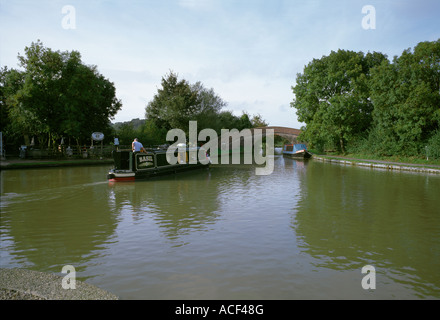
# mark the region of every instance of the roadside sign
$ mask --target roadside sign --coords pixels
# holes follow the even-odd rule
[[[96,141],[102,141],[104,138],[104,134],[100,132],[96,132],[92,133],[92,139]]]

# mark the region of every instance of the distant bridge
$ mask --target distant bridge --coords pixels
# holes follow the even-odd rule
[[[233,146],[237,143],[242,146],[246,145],[245,144],[245,138],[253,138],[254,132],[255,129],[260,129],[263,137],[265,137],[267,130],[273,130],[274,135],[280,136],[288,141],[293,144],[297,143],[298,137],[302,130],[292,128],[276,126],[269,126],[265,127],[261,127],[255,128],[249,129],[245,129],[240,132],[236,131],[236,134],[229,135],[229,142],[225,142],[222,136],[219,137],[219,144],[224,151],[226,147],[227,149],[227,144],[229,144],[229,149],[231,150]],[[249,131],[245,134],[243,134],[246,130],[250,130],[250,136]],[[249,141],[252,143],[252,140]]]
[[[298,137],[301,132],[301,130],[287,127],[273,126],[269,126],[265,127],[259,127],[254,129],[262,129],[264,134],[267,129],[273,129],[274,131],[274,135],[278,135],[292,143],[296,143]]]

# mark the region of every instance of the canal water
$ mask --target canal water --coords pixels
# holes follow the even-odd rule
[[[275,171],[269,176],[257,176],[252,165],[219,165],[203,170],[139,182],[110,184],[105,180],[109,166],[15,170],[1,172],[1,226],[0,268],[15,267],[60,274],[64,265],[75,267],[77,278],[111,292],[124,299],[440,299],[440,175],[386,171],[310,161],[302,162],[275,155]],[[362,272],[363,267],[368,265],[374,269]]]

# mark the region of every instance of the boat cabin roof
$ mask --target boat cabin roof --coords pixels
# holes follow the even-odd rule
[[[284,146],[284,150],[290,150],[295,152],[301,150],[307,150],[307,148],[305,144],[289,144]]]

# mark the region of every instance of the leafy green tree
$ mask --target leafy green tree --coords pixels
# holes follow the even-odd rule
[[[238,125],[237,129],[240,130],[251,128],[253,127],[253,125],[251,121],[248,113],[243,111],[241,116],[240,117],[239,127]]]
[[[222,98],[215,93],[213,88],[208,89],[204,87],[200,81],[191,86],[192,91],[196,93],[197,99],[197,107],[194,113],[192,120],[196,120],[198,125],[198,131],[206,128],[214,128],[218,125],[218,121],[217,116],[221,111],[227,104]]]
[[[114,133],[119,139],[120,144],[122,148],[131,148],[131,144],[134,138],[138,138],[139,141],[146,147],[151,147],[167,143],[166,138],[167,131],[165,129],[157,127],[154,121],[147,120],[134,119],[128,122],[120,123],[114,125]]]
[[[154,96],[153,100],[149,102],[146,108],[146,118],[153,121],[156,126],[168,130],[175,128],[184,129],[182,130],[188,131],[188,123],[195,114],[197,106],[197,93],[191,89],[190,85],[185,79],[179,80],[177,75],[171,71],[167,76],[163,77],[161,82],[162,88],[159,88],[157,94]]]
[[[257,115],[253,115],[252,119],[250,120],[253,128],[261,127],[265,127],[269,125],[262,117],[260,114],[255,114]]]
[[[369,144],[378,153],[386,155],[398,154],[403,155],[414,155],[422,152],[426,142],[440,126],[440,40],[432,42],[421,42],[415,47],[413,52],[409,49],[403,51],[402,55],[394,58],[392,63],[385,61],[378,67],[373,70],[370,83],[371,91],[371,98],[374,105],[374,130],[372,130]]]
[[[373,106],[369,98],[368,83],[371,68],[387,58],[384,54],[376,53],[369,53],[365,55],[361,52],[339,50],[336,52],[332,51],[329,56],[324,56],[320,59],[315,59],[306,66],[302,74],[298,74],[296,84],[292,89],[295,96],[291,106],[297,110],[298,120],[307,124],[300,138],[321,149],[326,145],[335,145],[341,152],[345,152],[348,144],[361,137],[369,127],[372,121],[372,114]]]
[[[226,104],[212,89],[207,89],[199,82],[192,85],[184,79],[179,80],[177,74],[171,72],[163,77],[161,83],[162,88],[159,88],[157,93],[152,100],[148,104],[146,108],[146,118],[154,122],[155,126],[167,130],[178,128],[188,132],[189,121],[193,120],[198,122],[198,130],[202,130],[203,128],[214,127],[218,124],[216,117],[220,111]]]
[[[145,146],[154,146],[168,143],[166,140],[167,131],[166,129],[157,127],[154,121],[150,120],[147,120],[144,127],[142,129],[140,136],[142,140],[141,140]]]
[[[434,132],[430,139],[429,138],[428,144],[426,147],[427,156],[431,158],[438,159],[440,159],[440,129],[438,129],[438,130]]]
[[[24,74],[14,69],[7,70],[9,69],[5,67],[0,70],[0,109],[1,107],[0,121],[1,131],[7,135],[9,139],[11,138],[16,139],[20,136],[27,135],[33,132],[39,125],[37,125],[36,120],[33,114],[21,108],[16,108],[15,113],[13,116],[8,115],[11,111],[9,106],[14,103],[14,95],[22,85],[24,78]]]
[[[228,111],[223,111],[219,113],[218,118],[218,120],[219,126],[217,131],[219,134],[221,129],[231,129],[238,128],[240,124],[239,123],[240,121],[238,117],[234,115],[232,111],[226,110]]]
[[[46,135],[50,143],[61,137],[71,137],[79,141],[90,136],[93,131],[109,132],[110,120],[122,106],[121,102],[117,99],[114,85],[97,71],[96,66],[88,66],[82,63],[80,54],[76,51],[68,52],[54,51],[43,46],[40,41],[25,48],[25,56],[18,55],[19,64],[23,69],[22,73],[23,77],[21,84],[15,91],[10,93],[7,99],[11,123],[16,124],[16,128],[21,127],[31,134],[39,135],[42,141]]]
[[[146,105],[146,113],[147,123],[144,132],[149,137],[154,137],[155,144],[165,143],[164,139],[168,130],[175,128],[182,129],[188,134],[189,121],[197,121],[197,127],[198,131],[208,128],[214,129],[219,136],[221,133],[221,129],[236,129],[241,130],[245,128],[251,128],[265,123],[259,114],[251,119],[248,113],[244,111],[240,117],[235,116],[232,112],[223,110],[227,103],[222,100],[212,89],[206,89],[200,81],[192,84],[183,79],[180,81],[175,73],[171,72],[162,78],[161,85],[153,99]]]
[[[120,125],[116,131],[116,136],[118,137],[120,145],[123,146],[130,146],[134,138],[140,138],[139,135],[140,131],[139,129],[137,130],[134,128],[132,123],[124,123]]]
[[[7,102],[6,101],[7,97],[7,93],[5,92],[7,89],[7,78],[10,71],[9,71],[7,67],[2,67],[4,68],[0,68],[0,127],[0,131],[4,131],[6,127],[9,123],[8,114]]]

